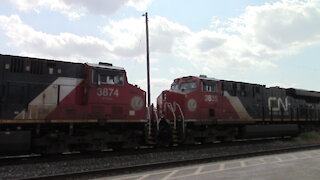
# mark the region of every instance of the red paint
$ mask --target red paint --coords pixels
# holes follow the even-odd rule
[[[223,94],[221,90],[221,82],[217,80],[217,92],[204,92],[202,89],[201,79],[198,77],[189,76],[191,77],[177,78],[172,85],[190,82],[195,82],[197,86],[195,89],[188,91],[182,91],[168,90],[164,91],[158,96],[157,101],[157,106],[160,118],[162,115],[168,119],[173,119],[173,115],[172,111],[168,110],[168,103],[174,104],[174,102],[178,103],[181,107],[185,120],[191,119],[196,120],[207,120],[214,121],[220,119],[226,119],[230,120],[240,118],[228,100]],[[188,107],[188,100],[192,99],[189,106],[194,107],[192,102],[196,101],[196,107],[193,111],[193,109]],[[175,113],[177,117],[181,115],[179,111],[176,107],[175,109]],[[211,116],[210,113],[210,108],[211,110]]]
[[[93,77],[93,67],[86,65],[86,69],[87,75],[85,79],[62,100],[55,110],[48,115],[46,119],[103,119],[108,120],[108,119],[131,120],[146,119],[145,92],[139,88],[127,82],[126,72],[124,70],[124,81],[123,85],[113,85],[103,84],[99,85],[92,82]],[[141,109],[133,109],[131,101],[134,96],[140,97],[143,103]],[[131,110],[131,115],[129,114]]]

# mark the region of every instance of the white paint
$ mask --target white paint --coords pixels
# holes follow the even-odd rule
[[[252,119],[252,118],[248,113],[238,97],[236,96],[230,96],[230,94],[226,91],[224,91],[224,94],[225,96],[229,101],[233,107],[235,111],[236,111],[240,118],[241,119]]]
[[[110,88],[97,88],[97,96],[117,96],[118,98],[119,94],[119,90],[118,89]]]
[[[136,179],[137,180],[142,180],[147,178],[151,175],[147,174],[145,175],[144,175]]]
[[[202,170],[204,167],[205,166],[200,166],[194,173],[194,175],[200,174]]]
[[[135,115],[135,111],[134,110],[130,110],[129,112],[129,116],[134,116]]]
[[[60,86],[60,93],[59,102],[60,102],[84,80],[82,79],[63,77],[59,77],[42,92],[29,103],[28,107],[28,111],[24,110],[18,114],[15,118],[16,119],[26,119],[24,118],[33,119],[43,118],[55,109],[57,105],[58,91],[58,86]]]
[[[177,172],[179,171],[177,170],[175,170],[171,172],[166,176],[161,179],[163,180],[167,180],[168,179]]]
[[[204,98],[205,98],[205,102],[218,102],[218,98],[217,95],[205,95]]]
[[[279,97],[269,97],[268,100],[268,107],[270,111],[272,107],[273,112],[274,111],[279,111],[281,110],[281,106],[282,107],[284,111],[288,111],[288,106],[290,106],[290,104],[288,102],[288,97],[285,97],[285,102],[283,102],[283,100]],[[272,102],[274,101],[276,102],[276,106],[274,107],[272,106]]]

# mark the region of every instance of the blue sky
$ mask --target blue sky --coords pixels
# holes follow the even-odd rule
[[[168,88],[173,79],[181,76],[205,74],[210,77],[263,84],[270,86],[292,87],[320,91],[320,63],[319,59],[320,49],[320,0],[228,0],[222,1],[202,0],[198,1],[184,0],[90,0],[1,0],[0,5],[0,40],[1,54],[19,55],[79,62],[93,62],[106,61],[125,68],[130,82],[146,89],[145,50],[145,32],[144,19],[141,15],[148,10],[150,31],[152,97],[153,101],[161,91]]]

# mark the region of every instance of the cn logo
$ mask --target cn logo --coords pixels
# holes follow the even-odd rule
[[[284,101],[279,97],[269,97],[268,100],[268,107],[270,111],[272,109],[274,111],[280,111],[281,109],[281,107],[284,111],[288,111],[288,107],[290,104],[288,102],[288,96],[287,98],[286,96]]]

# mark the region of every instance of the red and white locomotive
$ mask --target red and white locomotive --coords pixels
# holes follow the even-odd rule
[[[126,145],[136,146],[144,141],[144,131],[146,119],[145,92],[136,86],[128,83],[126,73],[124,69],[107,63],[91,64],[87,63],[75,63],[15,56],[0,55],[0,66],[1,72],[0,77],[1,93],[0,110],[0,151],[5,152],[24,151],[57,152],[79,150],[96,150],[106,148],[116,148]]]
[[[318,92],[294,89],[291,88],[287,89],[276,87],[267,88],[262,85],[231,81],[219,80],[202,76],[199,77],[190,76],[175,79],[170,90],[163,91],[157,98],[157,107],[160,117],[157,121],[157,128],[160,139],[167,139],[172,136],[172,142],[180,143],[209,142],[225,140],[231,140],[237,138],[252,138],[276,136],[287,136],[294,135],[303,129],[318,128],[320,120],[320,93]]]

